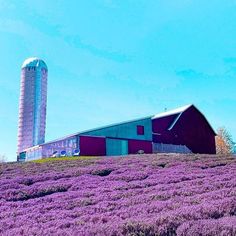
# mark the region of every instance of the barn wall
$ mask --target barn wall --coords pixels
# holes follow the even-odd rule
[[[159,135],[153,134],[153,142],[158,143],[172,144],[179,145],[185,145],[194,153],[204,153],[215,154],[215,136],[213,131],[206,120],[200,112],[196,108],[192,106],[181,115],[176,124],[171,130],[164,131]],[[158,124],[157,119],[153,124],[153,130],[157,129],[156,127]]]
[[[154,119],[152,121],[152,129],[153,133],[161,133],[168,129],[168,128],[174,121],[178,116],[180,114],[175,114],[173,115],[172,115],[160,118]]]
[[[147,119],[142,119],[130,122],[120,124],[103,128],[98,129],[85,132],[81,133],[84,135],[103,136],[114,138],[127,139],[146,140],[152,141],[152,125],[151,118],[145,118]],[[140,125],[144,126],[144,134],[140,136],[137,132],[137,126]]]
[[[80,155],[83,156],[102,156],[106,155],[106,141],[105,137],[102,137],[80,136],[79,140],[80,144]]]
[[[130,154],[134,154],[138,153],[139,150],[143,150],[145,154],[146,153],[152,153],[152,142],[150,141],[133,140],[129,140],[128,143],[128,153]]]
[[[40,146],[35,146],[31,148],[29,148],[27,149],[26,154],[26,159],[24,160],[28,161],[37,160],[42,158],[42,147]]]
[[[179,145],[185,145],[184,140],[179,139],[176,133],[172,132],[174,131],[172,130],[169,131],[168,129],[175,120],[179,115],[180,114],[174,114],[176,115],[168,116],[164,117],[155,119],[152,120],[153,140],[154,143],[170,144]]]
[[[180,118],[175,127],[174,128],[173,132],[176,132],[181,140],[183,140],[190,149],[195,153],[204,153],[215,154],[216,152],[215,139],[215,135],[213,131],[204,117],[196,108],[192,107],[190,107]],[[184,127],[184,129],[181,128]]]
[[[179,145],[169,144],[157,143],[153,143],[153,153],[192,153],[191,150],[186,147],[186,145]]]
[[[106,138],[106,155],[109,156],[123,155],[127,155],[128,153],[128,141],[126,140],[118,139]]]
[[[77,136],[74,136],[70,137],[59,140],[52,142],[47,143],[42,145],[42,157],[50,157],[56,151],[59,156],[61,152],[64,151],[66,152],[66,155],[70,156],[73,154],[74,150],[78,148],[78,140]]]

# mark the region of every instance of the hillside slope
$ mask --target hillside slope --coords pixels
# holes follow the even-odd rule
[[[236,159],[229,157],[222,157],[202,155],[156,155],[141,155],[118,158],[106,158],[50,162],[44,163],[0,164],[0,235],[183,235],[236,235]]]

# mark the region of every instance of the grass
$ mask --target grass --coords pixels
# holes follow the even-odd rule
[[[31,161],[31,162],[38,163],[45,163],[55,161],[61,161],[76,160],[87,160],[99,158],[96,156],[73,156],[69,157],[67,156],[65,157],[53,157],[47,158],[36,160]]]

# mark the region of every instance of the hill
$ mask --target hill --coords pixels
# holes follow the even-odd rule
[[[127,157],[99,158],[53,161],[42,163],[13,163],[0,165],[0,235],[183,235],[236,235],[236,159],[229,156],[221,157],[206,155],[173,155],[169,154],[153,155],[135,155]]]

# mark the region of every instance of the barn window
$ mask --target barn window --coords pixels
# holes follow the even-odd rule
[[[144,135],[144,126],[140,125],[137,125],[137,135]]]

